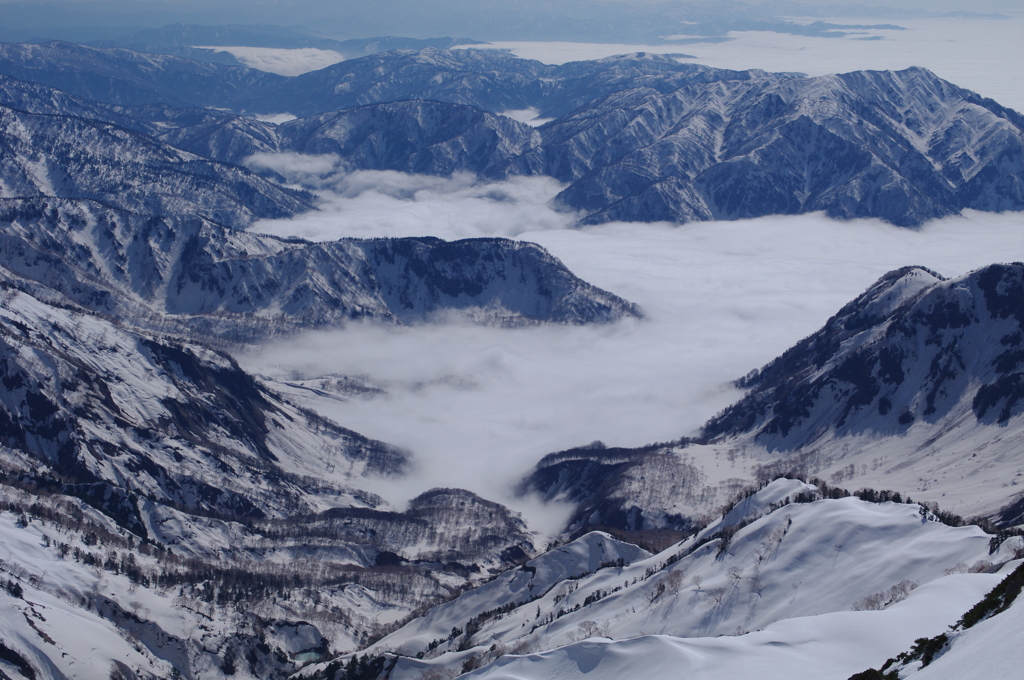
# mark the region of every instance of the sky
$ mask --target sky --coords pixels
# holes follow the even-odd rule
[[[258,10],[261,6],[308,7],[326,7],[333,6],[343,11],[355,5],[364,4],[353,0],[336,0],[329,2],[322,0],[254,0],[247,2],[236,0],[206,0],[202,3],[195,0],[63,0],[68,4],[82,6],[118,6],[144,8],[162,7],[176,9],[203,6],[211,8],[247,5]],[[861,5],[867,7],[885,7],[907,9],[922,9],[940,11],[963,10],[1019,12],[1021,8],[1017,0],[977,0],[973,3],[962,0],[869,0],[860,3],[831,0],[799,0],[788,4],[810,6],[840,6]],[[428,0],[419,4],[427,7],[442,8],[453,7],[467,9],[478,8],[489,3],[476,0]],[[654,6],[666,4],[666,0],[603,0],[602,4],[610,4],[628,6]],[[544,4],[564,5],[583,4],[589,3],[561,0],[557,2]],[[0,0],[0,4],[16,4],[25,0]],[[773,3],[755,1],[747,3],[753,6]],[[519,2],[520,6],[540,3]],[[684,3],[689,4],[708,4],[704,3]]]
[[[609,0],[601,3],[588,0],[521,0],[511,3],[499,0],[379,0],[373,3],[351,0],[0,0],[7,7],[0,31],[0,40],[23,40],[35,37],[85,40],[118,38],[132,31],[180,22],[206,25],[267,23],[285,26],[298,25],[325,37],[352,38],[391,35],[421,38],[447,36],[493,40],[545,40],[608,41],[643,35],[657,37],[667,26],[664,20],[667,11],[677,12],[676,20],[711,21],[741,21],[755,16],[778,17],[820,12],[820,6],[844,7],[835,14],[859,15],[856,5],[812,0],[798,3],[774,1],[767,10],[764,3],[749,3],[756,9],[746,9],[736,2],[662,3],[645,0]],[[933,0],[892,0],[886,3],[868,2],[864,4],[881,8],[876,14],[897,17],[912,12],[964,11],[1021,15],[1024,9],[1018,0]]]

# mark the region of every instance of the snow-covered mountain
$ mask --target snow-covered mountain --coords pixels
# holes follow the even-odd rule
[[[138,497],[191,510],[242,517],[277,517],[317,512],[325,506],[315,498],[326,493],[359,505],[379,505],[350,486],[364,474],[399,474],[406,463],[404,453],[303,413],[276,398],[226,356],[195,345],[168,343],[121,329],[99,317],[45,303],[8,286],[0,314],[3,338],[2,379],[4,386],[0,411],[5,445],[50,466],[71,484],[95,484],[118,496],[117,501]],[[125,525],[143,537],[148,535],[138,509],[127,502]]]
[[[164,104],[183,107],[239,107],[255,90],[285,81],[285,77],[243,67],[196,61],[178,56],[149,54],[120,48],[103,49],[59,41],[39,44],[0,43],[0,73],[19,79],[40,83],[84,98],[106,103],[126,105],[149,104]]]
[[[700,464],[677,452],[675,444],[656,445],[639,449],[607,448],[598,441],[590,445],[545,456],[521,483],[519,491],[524,494],[535,493],[546,501],[570,502],[576,506],[567,528],[573,532],[589,527],[612,527],[629,531],[649,529],[666,529],[678,532],[691,532],[702,514],[714,511],[731,493],[720,494],[720,489],[712,483]]]
[[[512,174],[547,174],[570,184],[557,198],[564,205],[588,213],[583,222],[729,219],[821,211],[838,218],[877,217],[905,227],[968,209],[999,211],[1024,208],[1024,117],[920,69],[878,72],[863,71],[819,77],[712,69],[658,55],[636,54],[553,67],[488,50],[397,50],[347,61],[301,76],[264,81],[236,67],[189,63],[179,58],[51,43],[43,46],[0,46],[0,73],[68,90],[71,94],[114,104],[171,104],[211,107],[210,90],[231,98],[218,104],[236,110],[217,117],[159,115],[148,125],[162,140],[212,159],[238,163],[248,154],[271,151],[341,154],[352,169],[390,169],[447,175],[460,170],[495,178]],[[286,101],[290,112],[312,117],[276,128],[237,116],[243,111],[276,111]],[[492,114],[531,108],[556,119],[536,131]],[[151,93],[121,96],[121,80],[143,67],[156,83]],[[197,91],[167,98],[162,95],[195,86]],[[130,107],[120,107],[117,116],[131,115]]]
[[[517,513],[461,489],[433,489],[413,499],[403,510],[364,490],[368,479],[408,473],[407,453],[346,429],[286,401],[240,369],[229,356],[198,345],[121,327],[98,315],[40,299],[6,283],[0,296],[0,528],[7,550],[0,566],[9,587],[0,597],[3,608],[35,607],[44,627],[1,624],[4,649],[14,649],[42,677],[91,677],[94,669],[130,658],[142,677],[169,677],[172,665],[187,677],[206,678],[210,668],[228,669],[232,658],[246,658],[254,675],[284,677],[298,663],[336,651],[351,651],[425,604],[440,601],[535,552],[534,539]],[[77,619],[95,633],[101,653],[79,646]],[[121,636],[147,642],[126,654]]]
[[[688,85],[663,95],[644,89],[622,91],[588,105],[544,127],[545,172],[572,184],[559,197],[569,206],[590,211],[586,222],[731,219],[772,214],[795,214],[822,210],[834,218],[879,217],[899,225],[913,225],[963,209],[1010,210],[1024,206],[1024,117],[944,81],[922,68],[895,72],[863,72],[808,78],[768,74],[755,78]]]
[[[1020,597],[1024,579],[1024,566],[1019,565],[1010,573],[978,603],[963,615],[950,632],[916,640],[912,648],[886,661],[881,667],[889,677],[920,678],[958,678],[979,675],[990,678],[1011,677],[1018,672],[1022,655],[1017,647],[1019,633],[1024,615],[1024,601]],[[884,677],[881,670],[871,669],[854,677],[854,680],[868,680],[872,674]]]
[[[363,648],[360,660],[368,678],[386,671],[389,678],[451,677],[482,667],[483,677],[621,677],[623,663],[640,649],[631,667],[657,677],[682,663],[701,677],[729,677],[741,667],[769,663],[779,678],[787,673],[842,678],[903,652],[918,638],[939,634],[998,583],[1024,549],[1020,536],[996,543],[976,527],[949,528],[917,504],[863,502],[857,499],[817,500],[818,489],[795,480],[778,480],[750,496],[701,533],[655,554],[596,531],[549,551],[467,592],[448,591],[448,602],[416,612],[407,624],[372,644],[360,631],[377,631],[411,612],[393,603],[419,601],[440,591],[437,580],[456,586],[455,572],[434,561],[420,567],[380,552],[381,567],[361,568],[343,564],[332,532],[321,533],[321,544],[286,553],[281,533],[302,537],[302,523],[286,523],[251,546],[252,558],[223,563],[177,558],[178,544],[167,553],[144,544],[76,497],[54,493],[40,497],[10,474],[14,460],[5,455],[5,511],[0,514],[0,530],[7,552],[0,564],[3,651],[0,667],[14,678],[27,667],[39,678],[94,677],[118,668],[129,678],[170,677],[174,668],[184,678],[283,677],[309,662],[298,677],[330,677],[352,664],[351,655],[332,661],[337,653]],[[162,525],[190,542],[189,534],[217,537],[213,521],[179,515],[166,517]],[[420,523],[444,527],[443,515],[431,510],[446,492],[413,503]],[[456,493],[447,517],[456,516],[471,498]],[[222,541],[245,542],[245,526],[237,525]],[[696,663],[694,654],[711,657],[713,664]],[[495,511],[484,504],[475,522]],[[809,658],[826,664],[808,667]]]
[[[851,485],[900,489],[939,503],[958,514],[1012,517],[1012,505],[1020,500],[1024,466],[1018,452],[1024,439],[1021,338],[1024,331],[1024,265],[993,265],[954,279],[941,280],[926,270],[911,268],[891,273],[845,308],[820,331],[741,383],[753,389],[747,397],[708,423],[702,436],[726,447],[743,449],[767,471],[789,466]]]
[[[977,423],[1004,425],[1024,413],[1024,355],[1020,351],[1024,329],[1024,263],[993,265],[949,281],[923,268],[909,267],[887,274],[828,321],[825,326],[768,365],[743,379],[740,385],[752,389],[746,397],[704,426],[704,437],[709,439],[742,432],[755,432],[757,440],[776,450],[794,450],[827,435],[847,436],[873,432],[883,435],[904,433],[917,419],[933,425],[962,414],[952,412],[966,406]]]
[[[606,448],[599,443],[545,456],[521,483],[521,491],[576,505],[568,528],[605,527],[634,531],[664,529],[687,531],[694,521],[713,513],[745,484],[785,473],[818,476],[851,488],[897,489],[965,517],[984,515],[1018,524],[1024,468],[1019,452],[1024,440],[1021,337],[1024,332],[1024,268],[1021,264],[993,265],[948,281],[924,268],[910,267],[890,272],[818,330],[765,367],[738,381],[739,386],[750,390],[744,398],[709,421],[696,437],[635,449]]]
[[[431,46],[418,49],[403,48],[398,42],[387,51],[341,62],[317,71],[289,78],[242,67],[191,61],[182,57],[135,52],[122,48],[101,49],[58,41],[38,45],[0,44],[0,74],[47,85],[90,100],[120,105],[165,104],[182,107],[215,107],[262,112],[279,112],[285,103],[293,114],[308,116],[368,104],[419,98],[472,106],[493,112],[534,107],[547,117],[562,115],[593,99],[623,89],[642,86],[667,92],[691,82],[749,78],[752,72],[739,72],[684,63],[670,56],[643,53],[561,65],[548,65],[492,50],[447,49]]]
[[[387,323],[407,323],[450,313],[508,325],[547,322],[575,323],[606,322],[641,313],[634,305],[581,281],[538,245],[501,239],[481,239],[447,242],[436,239],[350,239],[318,244],[297,240],[287,240],[229,229],[194,216],[158,217],[134,214],[89,201],[0,200],[0,237],[4,242],[0,265],[30,286],[41,285],[90,310],[114,315],[129,323],[167,331],[212,333],[223,340],[245,340],[307,328],[337,326],[354,319],[371,319]]]
[[[450,677],[490,664],[470,677],[523,678],[576,677],[622,677],[627,659],[632,658],[631,672],[653,677],[677,677],[679,664],[702,677],[736,677],[737,666],[789,657],[770,677],[789,677],[804,665],[803,676],[847,677],[915,640],[953,622],[1001,578],[985,572],[1022,552],[1024,540],[1014,537],[994,548],[989,536],[976,527],[945,527],[919,505],[865,502],[857,499],[819,500],[820,489],[795,480],[779,479],[756,492],[703,531],[656,554],[633,551],[607,534],[591,533],[508,572],[493,581],[433,609],[365,650],[394,662],[389,678]],[[837,652],[826,640],[846,636],[843,651],[826,669],[807,667],[806,658]],[[729,654],[737,655],[728,673],[717,667]],[[884,641],[870,631],[879,626],[892,638]],[[771,650],[778,646],[800,652],[775,655]],[[697,661],[705,653],[717,660],[711,664]],[[299,677],[314,677],[315,665]],[[807,635],[816,628],[828,633]]]
[[[279,151],[339,154],[350,168],[407,170],[445,175],[462,170],[488,176],[547,174],[570,184],[557,199],[569,207],[587,212],[583,222],[729,219],[822,211],[836,218],[877,217],[907,227],[966,209],[997,211],[1020,209],[1024,204],[1024,117],[916,68],[898,72],[860,72],[815,78],[752,72],[709,80],[708,75],[667,92],[637,84],[595,100],[571,99],[581,107],[535,130],[456,104],[405,102],[367,105],[333,114],[294,121],[273,129],[232,117],[164,134],[163,139],[195,152],[237,163],[248,153]],[[663,87],[675,79],[651,75]]]
[[[0,49],[0,302],[0,678],[266,678],[500,678],[739,677],[848,677],[943,631],[1024,557],[1024,540],[1013,531],[1024,506],[1024,264],[996,264],[949,281],[919,266],[891,272],[783,356],[737,383],[749,393],[690,437],[631,450],[595,444],[547,455],[519,485],[521,493],[574,506],[568,524],[551,547],[511,509],[460,488],[432,488],[397,508],[369,490],[415,472],[408,453],[302,409],[244,370],[226,353],[238,344],[361,320],[400,325],[463,318],[501,325],[610,322],[641,315],[637,306],[581,281],[538,245],[501,239],[350,239],[317,244],[242,231],[259,217],[289,217],[314,208],[316,199],[239,165],[255,153],[331,154],[346,168],[448,174],[467,171],[489,179],[546,174],[568,183],[558,201],[589,213],[584,221],[718,219],[821,210],[838,217],[874,216],[907,226],[967,208],[996,211],[1024,208],[1024,118],[919,69],[826,76],[723,71],[642,53],[554,67],[496,52],[428,48],[371,55],[292,79],[170,56],[51,43]],[[939,661],[922,669],[904,657],[900,672],[952,673],[1000,633],[1001,624],[956,635]],[[556,119],[537,129],[500,114],[525,107]],[[307,116],[275,126],[250,116],[286,110]],[[1017,621],[1014,608],[990,620]]]
[[[496,113],[533,107],[544,117],[561,116],[594,99],[626,88],[649,87],[665,93],[688,83],[750,78],[750,72],[731,71],[684,63],[670,56],[641,53],[559,65],[549,65],[492,50],[426,48],[419,50],[397,50],[339,63],[321,70],[301,75],[267,91],[252,106],[265,108],[286,100],[296,115],[307,115],[367,104],[408,99],[425,99],[472,106]]]
[[[541,135],[528,125],[472,107],[425,101],[405,101],[364,106],[294,121],[278,127],[283,150],[309,154],[336,154],[348,166],[357,169],[386,169],[425,174],[447,176],[455,172],[470,171],[485,177],[508,176],[510,162],[540,147]]]
[[[143,134],[100,121],[61,115],[28,113],[0,105],[0,152],[5,160],[0,170],[0,198],[54,197],[95,200],[127,211],[165,216],[187,214],[201,216],[232,227],[245,227],[258,218],[288,217],[312,209],[312,196],[263,179],[240,167],[207,160],[169,146]]]

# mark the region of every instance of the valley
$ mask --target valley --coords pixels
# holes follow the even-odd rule
[[[1024,229],[1024,117],[920,66],[822,75],[716,68],[682,55],[641,52],[557,64],[522,58],[463,38],[326,40],[296,30],[179,26],[105,42],[0,43],[0,611],[0,678],[399,680],[738,676],[860,678],[953,677],[986,654],[992,678],[1013,672],[1024,542]],[[287,76],[246,67],[241,56],[209,50],[222,39],[254,42],[250,49],[335,50],[340,59]],[[732,19],[730,26],[824,38],[836,27]]]

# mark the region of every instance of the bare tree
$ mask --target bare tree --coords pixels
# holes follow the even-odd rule
[[[678,593],[681,589],[684,577],[684,571],[680,569],[669,572],[665,579],[666,589],[672,594]]]
[[[600,626],[596,621],[590,620],[586,620],[579,623],[577,627],[584,640],[585,638],[594,637],[599,632]]]

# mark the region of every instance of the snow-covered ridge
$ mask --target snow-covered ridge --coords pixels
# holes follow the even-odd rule
[[[896,72],[860,72],[806,79],[787,74],[712,72],[652,73],[636,82],[616,81],[618,88],[575,101],[576,107],[536,130],[466,106],[467,97],[440,97],[445,103],[389,102],[379,93],[358,99],[359,107],[258,129],[252,122],[234,116],[164,133],[164,140],[204,156],[240,163],[247,153],[282,151],[311,153],[342,152],[347,166],[354,169],[388,169],[446,175],[458,170],[492,177],[545,174],[571,184],[558,197],[562,204],[588,213],[583,222],[731,219],[822,211],[836,218],[877,217],[907,227],[964,210],[1018,210],[1024,207],[1021,161],[1024,144],[1024,121],[1019,114],[944,81],[925,70],[914,68]]]
[[[257,177],[243,168],[205,159],[170,146],[147,135],[105,122],[56,114],[29,113],[0,105],[0,151],[5,159],[0,171],[0,199],[42,197],[96,200],[127,211],[165,216],[197,215],[231,227],[243,227],[260,218],[286,217],[312,209],[312,196]]]
[[[1013,348],[1024,329],[1024,310],[1020,302],[1024,289],[1024,264],[994,265],[945,282],[925,270],[912,268],[892,273],[838,313],[822,329],[743,382],[754,389],[749,396],[705,426],[705,436],[712,438],[744,431],[757,431],[760,439],[780,449],[802,446],[834,428],[838,432],[860,432],[868,429],[886,433],[905,431],[917,419],[936,424],[958,405],[967,401],[979,421],[1004,423],[1021,413],[1020,395],[1010,386],[1021,367]]]
[[[499,239],[479,239],[448,243],[437,239],[352,239],[316,244],[237,231],[194,217],[150,217],[117,210],[96,203],[50,199],[20,200],[0,200],[0,237],[6,244],[0,263],[9,273],[34,285],[39,284],[88,309],[116,316],[127,322],[149,328],[199,332],[228,340],[246,340],[308,328],[339,326],[356,318],[396,324],[421,321],[449,313],[502,324],[607,322],[640,314],[636,306],[580,280],[538,245]]]
[[[455,638],[450,635],[454,628],[465,629],[471,620],[484,621],[541,599],[554,587],[569,580],[576,581],[605,568],[627,564],[648,557],[649,553],[632,544],[624,543],[600,532],[592,532],[570,543],[552,550],[447,603],[437,606],[399,631],[386,637],[367,650],[369,654],[393,650],[410,656],[429,649],[454,650]]]
[[[888,609],[909,596],[913,602],[917,587],[943,592],[942,617],[955,618],[994,582],[993,577],[979,578],[960,596],[951,595],[967,584],[967,576],[947,576],[1011,559],[1024,545],[1019,537],[1003,543],[995,553],[990,553],[990,536],[975,527],[952,528],[930,520],[930,514],[918,505],[866,502],[853,498],[778,505],[808,490],[801,482],[783,479],[772,483],[739,504],[715,526],[745,524],[727,539],[694,536],[655,555],[633,555],[633,561],[607,562],[595,572],[575,576],[562,565],[568,555],[590,552],[590,563],[607,558],[611,537],[592,532],[430,612],[368,648],[368,654],[398,653],[391,678],[415,678],[434,669],[461,668],[464,672],[507,652],[533,664],[559,653],[538,653],[596,636],[625,641],[638,636],[667,635],[674,639],[733,635],[742,648],[749,630],[793,631],[837,621],[856,630],[872,625],[870,611]],[[561,578],[533,589],[547,564],[558,564]],[[882,657],[884,649],[858,645],[851,658]],[[563,677],[552,669],[539,664],[521,677]],[[490,672],[501,678],[504,666],[520,663],[508,655],[495,662]],[[929,629],[928,615],[903,621],[916,630]],[[589,652],[596,665],[603,653]],[[703,645],[699,639],[677,644]],[[852,609],[865,613],[839,615]],[[922,594],[918,606],[930,599]]]
[[[211,106],[207,90],[201,95],[175,82],[157,85],[148,94],[137,81],[137,61],[153,61],[156,73],[186,69],[185,60],[149,55],[132,60],[124,50],[79,54],[71,46],[51,45],[0,49],[0,73],[60,87],[87,98],[149,106],[119,107],[103,119],[140,118],[135,127],[205,157],[236,163],[253,153],[342,149],[352,169],[386,169],[447,174],[458,171],[497,176],[546,174],[571,184],[558,198],[563,205],[587,212],[585,222],[731,219],[822,211],[837,218],[875,217],[909,227],[966,209],[997,211],[1024,209],[1024,121],[1019,114],[917,68],[894,71],[863,71],[810,78],[795,74],[720,70],[642,54],[553,66],[488,51],[402,50],[351,60],[293,78],[260,81],[243,103],[236,87],[240,75],[228,67],[203,64],[196,67],[195,81],[227,80],[221,105],[233,110],[278,112],[283,100],[290,112],[310,117],[276,126],[234,113],[218,115],[150,110],[168,88],[194,105]],[[529,107],[553,120],[538,130],[496,114]],[[124,97],[91,85],[95,82],[131,83]],[[49,72],[58,67],[81,73],[79,79]],[[25,67],[27,52],[35,54],[36,68]]]

